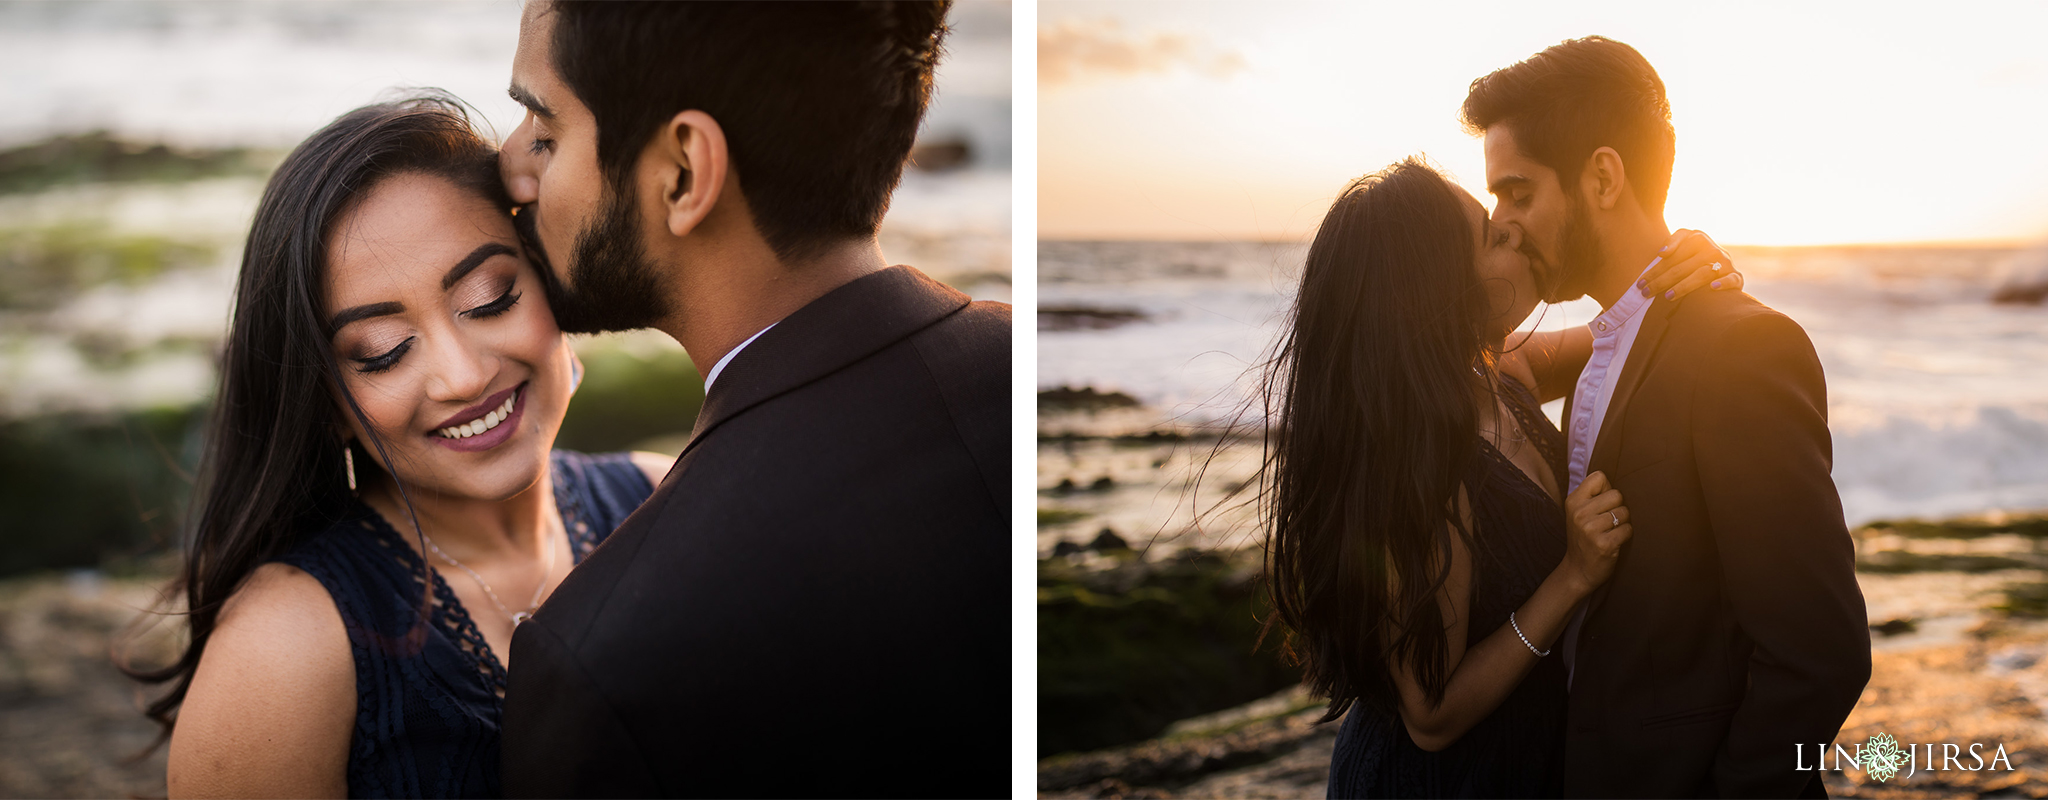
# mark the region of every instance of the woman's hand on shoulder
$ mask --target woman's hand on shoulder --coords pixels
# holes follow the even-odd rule
[[[169,797],[263,796],[268,797],[342,797],[347,795],[346,764],[358,706],[352,651],[340,616],[324,585],[300,569],[279,563],[267,563],[255,570],[224,604],[178,715],[171,740],[167,773]]]
[[[659,487],[678,458],[648,451],[631,451],[629,455],[633,464],[643,472],[654,486]]]
[[[1746,284],[1743,275],[1735,270],[1733,256],[1703,232],[1681,228],[1674,232],[1659,252],[1660,263],[1642,276],[1637,285],[1650,297],[1679,298],[1701,288],[1725,291],[1739,290]]]

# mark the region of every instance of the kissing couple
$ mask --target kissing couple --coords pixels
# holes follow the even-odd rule
[[[137,676],[170,688],[149,710],[169,737],[169,796],[989,796],[1008,792],[1010,307],[970,298],[882,255],[876,235],[930,99],[948,3],[583,3],[530,0],[524,7],[510,91],[528,114],[500,147],[479,135],[458,100],[434,94],[354,110],[315,133],[283,160],[264,191],[245,247],[177,596],[185,605],[191,637],[175,664]],[[641,329],[669,333],[704,374],[705,400],[679,459],[644,453],[580,454],[552,448],[582,371],[564,334]]]
[[[1823,368],[1800,325],[1744,293],[1730,256],[1702,234],[1668,229],[1663,214],[1676,145],[1660,77],[1633,47],[1599,36],[1566,41],[1472,82],[1460,118],[1483,142],[1492,212],[1431,167],[1413,158],[1352,182],[1329,210],[1312,242],[1288,326],[1265,376],[1268,446],[1263,503],[1272,617],[1332,720],[1343,719],[1329,771],[1329,797],[1826,797],[1819,772],[1796,770],[1795,746],[1833,740],[1869,678],[1871,646],[1852,548],[1834,482]],[[1518,332],[1537,305],[1592,296],[1604,310],[1586,326],[1546,332]],[[1561,431],[1538,406],[1564,398]]]

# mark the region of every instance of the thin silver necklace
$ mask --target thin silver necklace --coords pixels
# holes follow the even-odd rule
[[[556,549],[550,544],[547,548],[544,572],[525,611],[516,613],[510,612],[487,582],[475,571],[442,551],[424,531],[420,531],[421,537],[431,551],[437,556],[466,573],[483,589],[487,596],[500,612],[508,617],[515,628],[530,619],[539,606],[541,598],[555,563]]]

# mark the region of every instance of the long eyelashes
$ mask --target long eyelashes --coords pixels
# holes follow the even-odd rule
[[[358,370],[363,373],[371,374],[383,372],[392,368],[412,346],[416,337],[409,337],[391,350],[381,355],[365,358],[352,359],[364,365]]]
[[[552,149],[555,140],[548,138],[540,138],[536,137],[529,142],[528,147],[530,153],[534,155],[540,155],[545,153]]]
[[[486,319],[500,315],[511,309],[520,300],[522,295],[514,292],[508,287],[507,291],[497,299],[483,306],[464,312],[464,315],[474,319]]]
[[[363,365],[358,368],[359,372],[367,374],[381,373],[390,369],[396,365],[414,344],[416,337],[410,337],[382,355],[351,359]],[[497,299],[485,305],[461,313],[473,319],[487,319],[498,316],[508,311],[518,303],[522,295],[509,289]]]

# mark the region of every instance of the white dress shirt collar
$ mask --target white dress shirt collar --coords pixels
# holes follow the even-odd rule
[[[704,391],[708,394],[713,383],[726,366],[744,349],[755,340],[779,323],[779,321],[767,326],[746,339],[718,360],[705,377]]]

